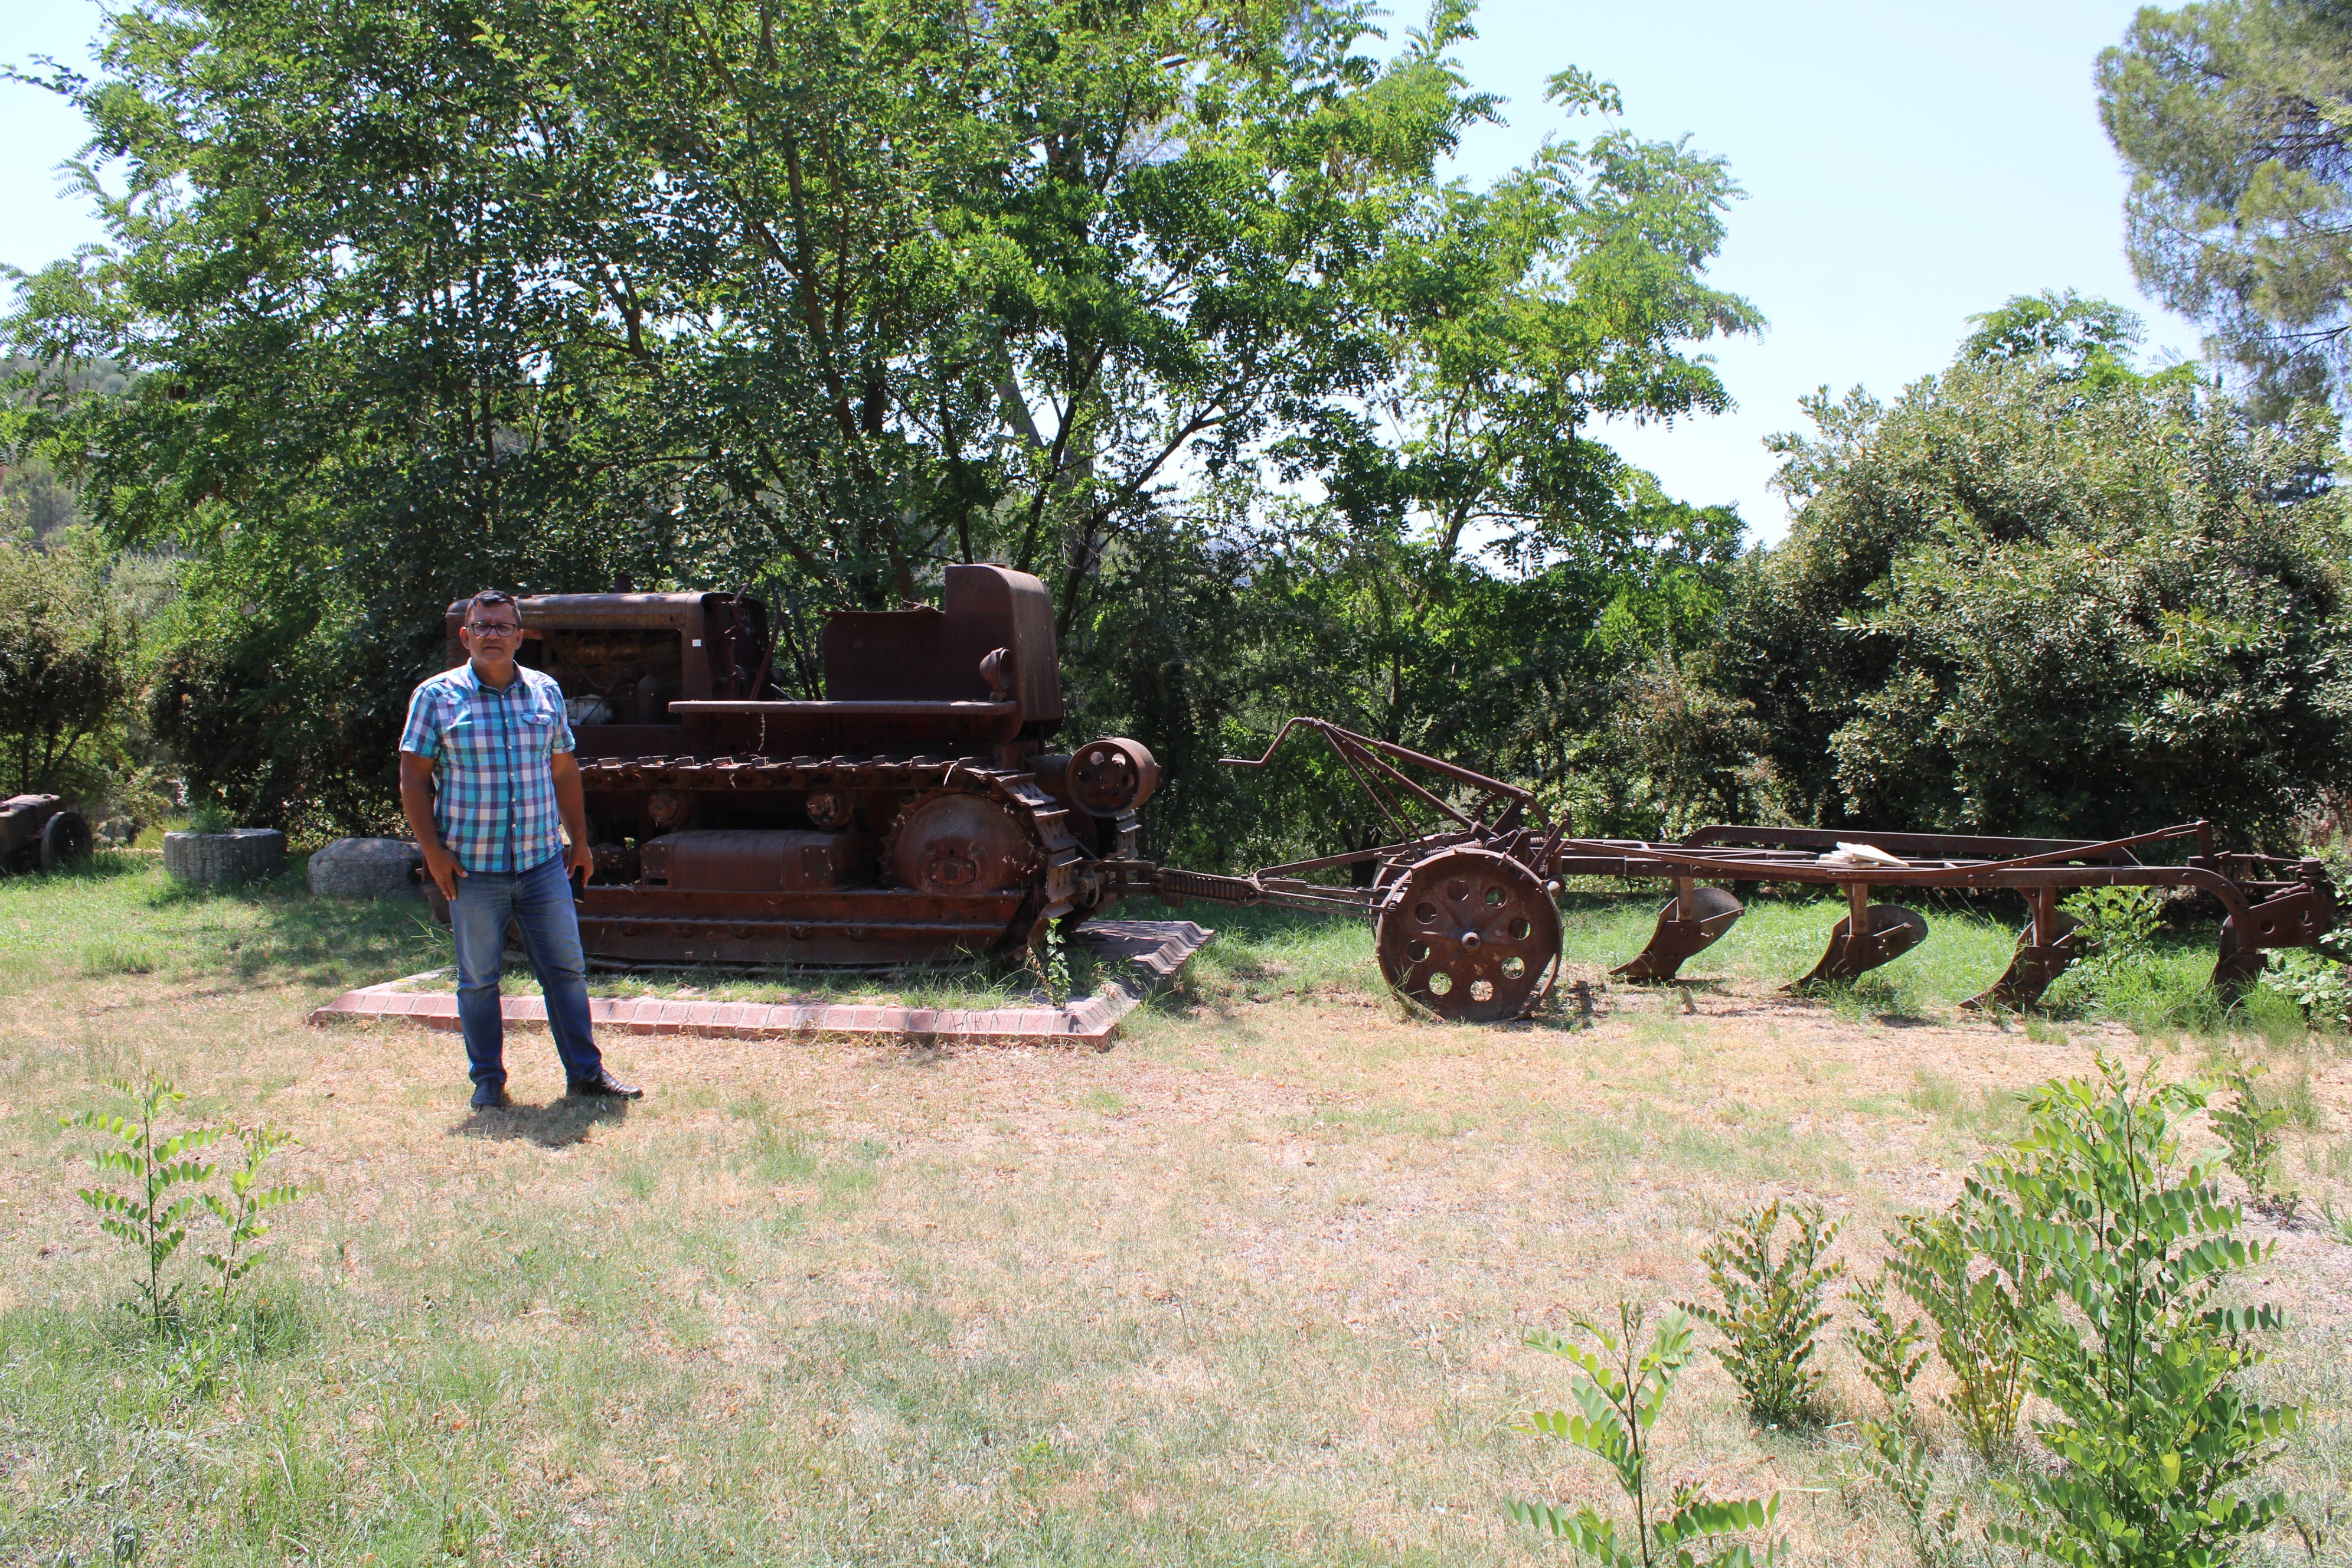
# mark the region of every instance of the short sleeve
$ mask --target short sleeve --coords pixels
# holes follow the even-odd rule
[[[436,704],[433,696],[433,682],[421,683],[413,692],[406,721],[399,744],[399,751],[414,753],[430,760],[438,758],[440,752],[440,727],[435,722]]]
[[[576,751],[576,741],[570,725],[567,704],[559,682],[549,677],[544,689],[545,700],[551,705],[553,711],[553,726],[551,750],[553,753]]]

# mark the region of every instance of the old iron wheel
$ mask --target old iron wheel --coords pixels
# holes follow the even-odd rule
[[[1454,847],[1438,851],[1413,865],[1393,884],[1378,919],[1376,946],[1383,974],[1396,989],[1449,1020],[1488,1022],[1517,1017],[1525,1011],[1544,972],[1560,952],[1559,915],[1539,879],[1519,861],[1481,847]]]
[[[39,866],[44,872],[55,872],[87,857],[92,845],[91,832],[86,821],[78,812],[59,810],[44,825],[39,842]]]

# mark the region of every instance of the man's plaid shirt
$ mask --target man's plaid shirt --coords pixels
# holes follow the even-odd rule
[[[469,662],[420,683],[412,697],[400,748],[436,763],[435,821],[444,843],[467,872],[518,872],[532,868],[562,849],[559,814],[550,761],[553,753],[575,749],[560,686],[551,676],[518,665],[518,678],[503,692],[480,684]]]

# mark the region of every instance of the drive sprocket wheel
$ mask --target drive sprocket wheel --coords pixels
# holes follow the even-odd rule
[[[933,790],[914,797],[898,814],[880,845],[880,864],[896,885],[924,892],[952,894],[991,893],[1019,887],[1034,879],[1040,860],[1031,826],[1016,810],[982,794],[954,790]]]
[[[1525,1011],[1545,970],[1559,956],[1561,933],[1559,913],[1539,878],[1507,855],[1461,846],[1437,851],[1412,866],[1391,887],[1377,922],[1377,951],[1383,974],[1398,990],[1449,1020],[1488,1022],[1517,1017]]]

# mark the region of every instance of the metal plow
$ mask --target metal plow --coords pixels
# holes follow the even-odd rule
[[[1873,901],[1874,889],[2021,893],[2031,913],[2008,968],[1964,1007],[2022,1009],[2035,1003],[2080,952],[2079,923],[2057,908],[2063,894],[2083,887],[2192,888],[2212,895],[2225,911],[2212,984],[2233,993],[2263,973],[2264,949],[2311,945],[2336,925],[2335,892],[2318,861],[2216,852],[2211,824],[2197,821],[2109,841],[2079,841],[1740,826],[1710,826],[1675,843],[1573,838],[1548,821],[1530,791],[1318,719],[1292,718],[1259,759],[1224,759],[1228,765],[1263,768],[1297,730],[1322,735],[1361,786],[1393,837],[1379,846],[1226,877],[1139,864],[1129,885],[1180,900],[1291,907],[1371,919],[1382,974],[1398,990],[1446,1019],[1493,1021],[1525,1016],[1540,1001],[1560,958],[1561,927],[1555,900],[1566,877],[1654,879],[1673,889],[1647,946],[1612,973],[1628,980],[1663,984],[1733,927],[1744,907],[1723,885],[1813,885],[1843,892],[1847,906],[1816,965],[1789,989],[1857,977],[1912,950],[1929,931],[1924,916],[1898,903]],[[2167,848],[2190,851],[2175,862],[2141,859]],[[1349,887],[1310,879],[1344,870]]]

